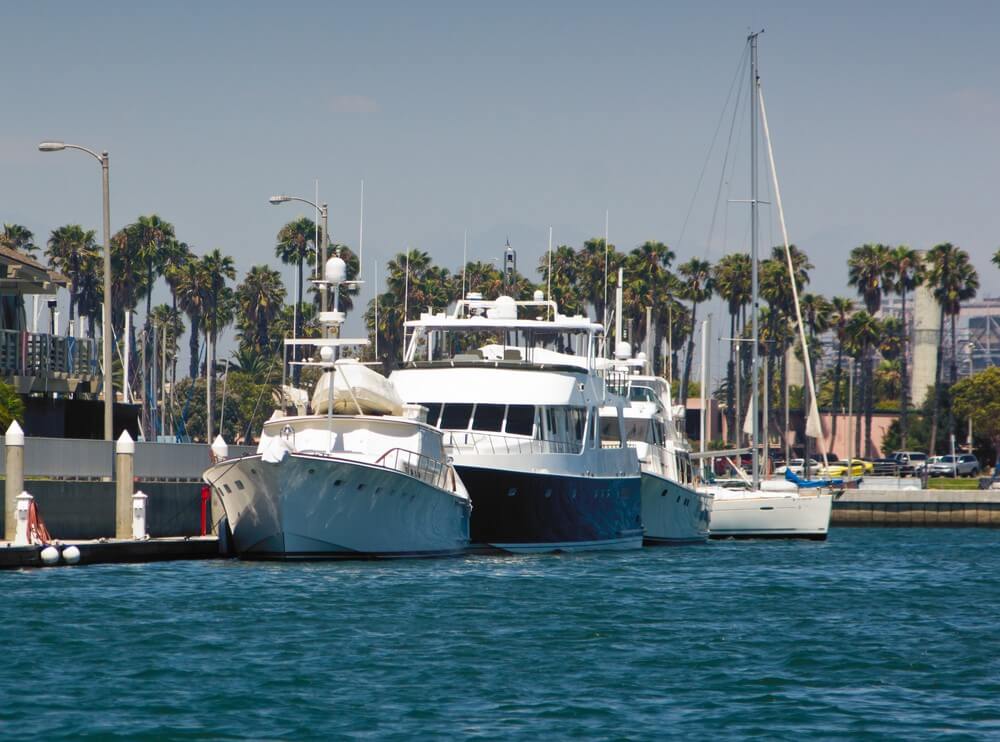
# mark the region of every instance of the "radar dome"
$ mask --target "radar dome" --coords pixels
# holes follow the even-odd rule
[[[335,256],[328,259],[325,265],[324,276],[325,280],[330,283],[344,283],[347,279],[347,266],[345,261],[339,257]]]

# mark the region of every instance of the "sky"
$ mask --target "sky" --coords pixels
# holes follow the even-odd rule
[[[295,204],[268,205],[273,193],[295,195],[329,202],[331,237],[357,248],[361,181],[365,183],[363,301],[371,297],[376,266],[408,247],[428,251],[439,264],[458,269],[467,232],[469,259],[499,258],[509,237],[521,271],[533,277],[552,226],[556,244],[578,245],[604,232],[606,212],[611,242],[624,251],[652,238],[669,243],[681,261],[749,249],[747,206],[729,201],[749,197],[747,122],[738,118],[725,176],[721,165],[732,117],[723,113],[750,29],[760,30],[760,65],[790,237],[814,262],[811,290],[848,295],[846,259],[851,248],[869,241],[925,248],[947,240],[968,250],[981,274],[982,295],[996,295],[1000,273],[988,260],[1000,245],[1000,54],[995,50],[1000,4],[993,2],[911,2],[487,3],[1,2],[0,86],[7,101],[0,130],[0,221],[25,224],[41,243],[60,224],[78,223],[101,232],[100,173],[97,163],[80,152],[39,153],[39,140],[58,139],[110,152],[112,230],[154,211],[175,225],[177,236],[199,253],[217,248],[233,256],[241,276],[252,264],[280,265],[274,256],[275,234],[285,222],[312,211]],[[771,213],[766,213],[761,244],[777,244],[779,232]],[[712,302],[717,337],[726,329],[722,303]]]

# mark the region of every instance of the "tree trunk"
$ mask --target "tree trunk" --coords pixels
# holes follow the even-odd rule
[[[939,391],[942,367],[942,357],[943,351],[942,347],[944,334],[944,310],[942,305],[940,312],[940,316],[938,336],[938,346],[936,355],[935,378],[932,393],[932,418],[929,442],[928,443],[928,456],[935,456],[936,444],[939,416]]]
[[[693,302],[692,307],[691,323],[689,336],[686,351],[686,356],[681,385],[678,403],[686,406],[689,382],[694,350],[694,335],[696,324],[696,314],[697,302]]]
[[[297,299],[294,310],[294,315],[295,331],[300,337],[302,334],[302,321],[301,306],[303,302],[303,259],[301,255],[298,262],[298,273],[297,277],[298,287]],[[292,380],[293,386],[299,386],[301,371],[301,366],[297,365],[293,365],[292,370]],[[298,346],[292,346],[292,360],[298,360]]]
[[[871,432],[874,400],[873,366],[874,358],[874,349],[868,344],[865,349],[865,366],[864,370],[865,376],[865,457],[871,459],[873,455],[873,444],[871,436]]]
[[[834,381],[833,402],[832,400],[833,410],[831,440],[836,440],[838,417],[841,410],[841,384],[843,365],[843,348],[842,343],[838,337],[837,359],[835,370]]]
[[[909,335],[907,331],[906,296],[906,292],[903,288],[900,293],[901,299],[901,310],[902,322],[900,342],[901,377],[900,402],[900,446],[902,450],[908,450],[908,407],[909,401],[908,386],[908,369],[907,358]]]
[[[855,389],[853,402],[854,406],[852,423],[854,428],[854,444],[852,454],[856,456],[860,455],[861,449],[861,439],[863,415],[863,398],[864,393],[863,382],[863,355],[857,362],[853,364],[852,373],[852,383]]]
[[[198,377],[199,355],[199,350],[200,316],[196,314],[190,316],[190,334],[189,347],[190,351],[189,372],[189,376],[193,381]]]

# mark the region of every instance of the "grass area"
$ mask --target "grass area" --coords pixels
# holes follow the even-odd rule
[[[940,477],[930,478],[928,482],[928,489],[933,490],[978,490],[978,478],[959,477],[955,479]]]

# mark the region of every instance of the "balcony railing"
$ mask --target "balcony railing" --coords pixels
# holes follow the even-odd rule
[[[59,375],[82,378],[96,377],[99,373],[98,356],[99,348],[96,340],[34,333],[12,330],[0,330],[0,376],[50,376]]]
[[[488,432],[472,431],[444,431],[444,441],[446,448],[483,455],[538,454],[579,454],[582,450],[582,443],[564,441],[542,440]]]

